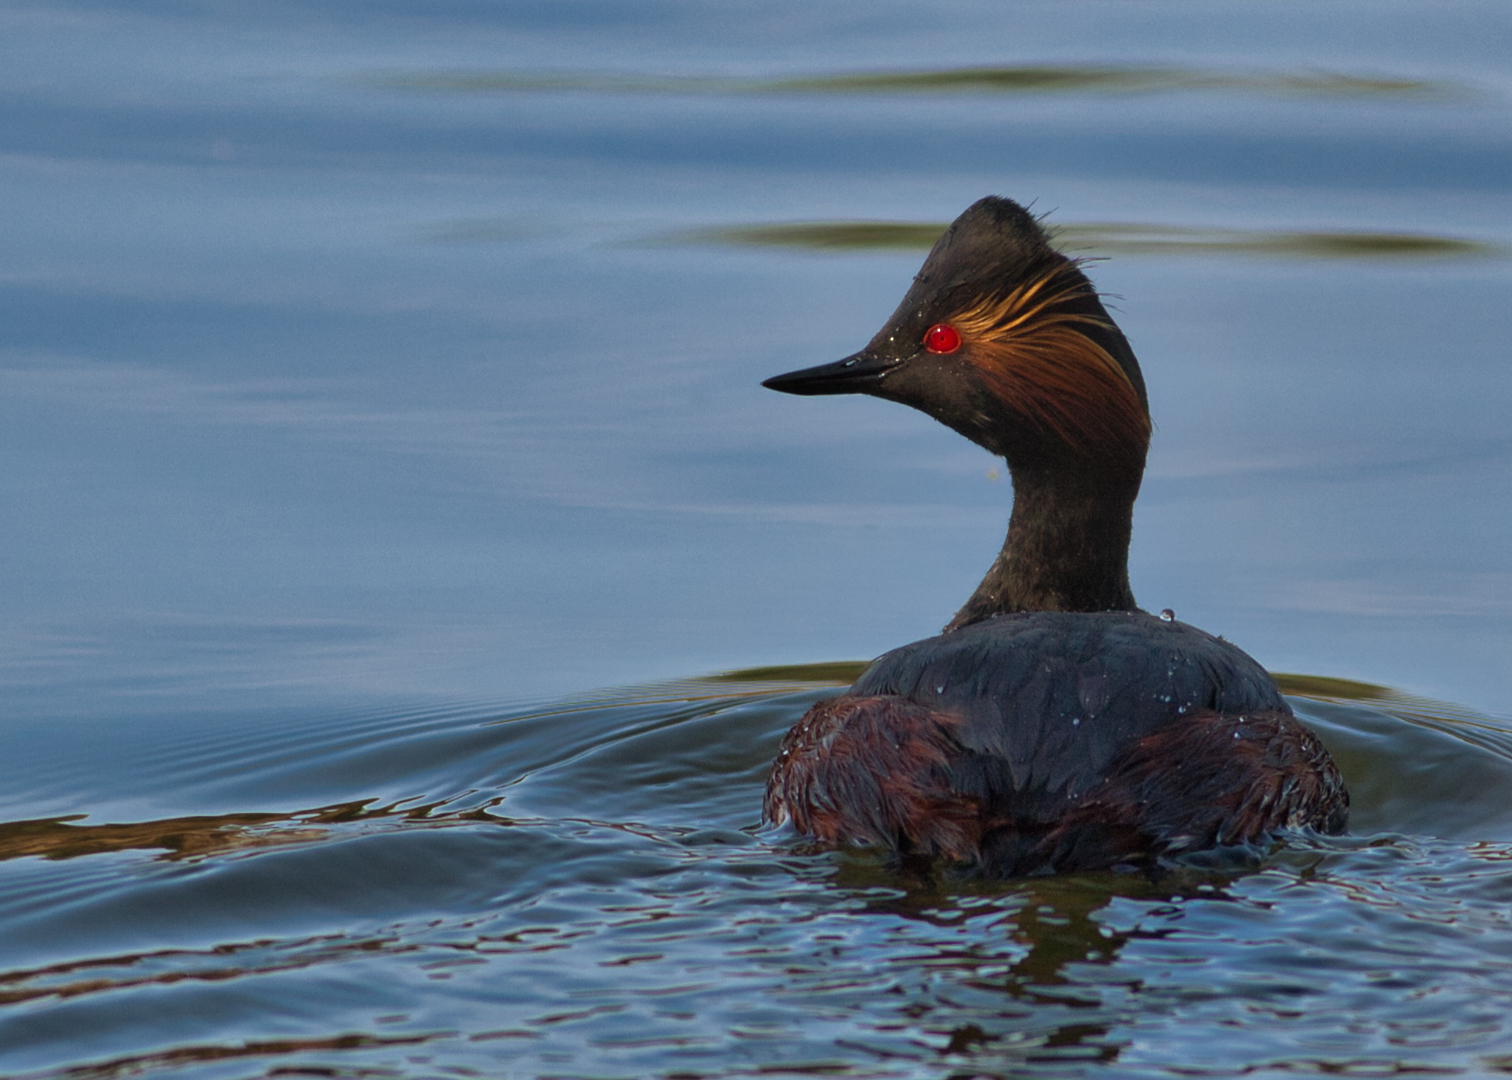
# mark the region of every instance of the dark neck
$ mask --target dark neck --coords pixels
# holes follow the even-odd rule
[[[1140,485],[1137,473],[1131,480],[1085,474],[1013,472],[1014,505],[1004,546],[976,591],[945,628],[947,632],[1002,613],[1037,611],[1100,611],[1137,609],[1128,581],[1127,558],[1131,535],[1133,505]]]

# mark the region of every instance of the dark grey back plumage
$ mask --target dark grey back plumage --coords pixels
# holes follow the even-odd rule
[[[1015,792],[1077,797],[1102,779],[1114,758],[1132,743],[1200,709],[1237,715],[1256,710],[1291,711],[1265,669],[1240,649],[1189,625],[1139,612],[1076,613],[1042,612],[1005,615],[893,650],[876,660],[849,691],[852,696],[891,695],[961,718],[953,733],[964,748],[1006,763]]]

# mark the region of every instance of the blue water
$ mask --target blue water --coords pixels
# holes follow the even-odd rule
[[[480,1072],[490,1075],[957,1075],[1110,1070],[1122,1074],[1510,1069],[1505,780],[1512,765],[1512,377],[1500,328],[1512,277],[1512,15],[1503,3],[1151,4],[439,3],[210,5],[19,2],[0,9],[0,454],[0,1073],[78,1077]],[[1269,668],[1337,680],[1284,683],[1337,755],[1356,796],[1355,836],[1321,846],[1300,840],[1251,877],[1157,883],[1098,877],[1007,886],[898,880],[864,854],[818,853],[756,827],[761,778],[781,733],[822,690],[813,670],[739,684],[697,681],[726,669],[864,658],[936,631],[971,590],[1001,540],[1011,489],[991,458],[921,415],[869,399],[788,399],[760,389],[762,377],[854,352],[892,310],[923,255],[918,239],[988,192],[1035,202],[1107,294],[1144,367],[1157,427],[1131,554],[1136,597],[1239,643]]]

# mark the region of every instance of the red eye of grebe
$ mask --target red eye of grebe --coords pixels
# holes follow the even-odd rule
[[[946,354],[953,353],[961,347],[962,339],[960,332],[950,324],[940,323],[933,326],[924,335],[923,344],[928,351],[939,354]]]

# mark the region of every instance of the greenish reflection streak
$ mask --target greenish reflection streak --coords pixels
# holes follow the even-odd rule
[[[947,92],[958,91],[1006,93],[1099,91],[1120,93],[1189,90],[1234,90],[1331,96],[1344,95],[1439,96],[1451,88],[1422,80],[1360,77],[1328,72],[1287,74],[1246,74],[1176,68],[1121,66],[1021,66],[970,68],[921,72],[866,73],[781,80],[761,88],[781,92]]]
[[[718,683],[813,683],[847,685],[853,682],[870,666],[870,661],[857,660],[781,665],[734,670],[706,677],[707,681]]]
[[[1064,251],[1074,255],[1088,253],[1158,255],[1236,254],[1288,258],[1333,259],[1391,259],[1499,257],[1508,253],[1498,245],[1462,238],[1404,233],[1216,230],[1122,223],[1091,223],[1054,226],[1055,243]],[[739,226],[687,232],[666,238],[670,242],[796,248],[818,251],[927,250],[944,230],[944,223],[859,221],[792,223]]]
[[[378,89],[452,93],[488,93],[534,91],[586,91],[602,93],[733,94],[949,94],[1148,93],[1194,91],[1224,91],[1311,96],[1441,100],[1466,96],[1470,88],[1449,83],[1406,78],[1362,76],[1331,72],[1232,72],[1174,67],[1134,66],[1023,65],[974,67],[927,71],[887,71],[813,75],[779,79],[558,72],[523,73],[480,70],[473,71],[377,73],[357,77],[359,83]]]

